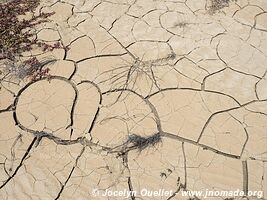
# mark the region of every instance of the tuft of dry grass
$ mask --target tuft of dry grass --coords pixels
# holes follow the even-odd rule
[[[158,133],[156,134],[155,134],[151,136],[147,137],[143,137],[135,134],[130,135],[127,142],[133,144],[139,151],[143,151],[145,149],[149,147],[153,147],[154,146],[158,143],[161,142],[161,138],[159,133]]]
[[[235,2],[238,0],[211,0],[211,5],[209,9],[210,13],[215,13],[217,11],[222,9],[226,7],[229,7],[229,5],[231,2]]]

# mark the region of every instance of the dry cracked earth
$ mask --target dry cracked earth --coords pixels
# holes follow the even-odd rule
[[[1,71],[0,110],[0,199],[7,200],[45,200],[60,199],[64,200],[147,199],[205,199],[197,196],[190,197],[182,196],[182,191],[228,190],[239,190],[244,192],[244,196],[232,198],[219,196],[205,198],[215,200],[230,199],[267,199],[267,0],[75,0],[43,1],[36,12],[55,11],[50,21],[38,27],[38,39],[49,42],[59,41],[69,48],[56,50],[45,54],[37,51],[31,53],[39,58],[52,58],[56,61],[47,66],[50,70],[50,75],[36,80],[21,80],[15,72]],[[174,191],[171,196],[141,196],[140,191],[145,188],[155,191],[161,189]],[[113,191],[124,190],[138,192],[127,197],[96,195],[101,194],[107,189]],[[263,196],[249,196],[249,191],[263,191]]]

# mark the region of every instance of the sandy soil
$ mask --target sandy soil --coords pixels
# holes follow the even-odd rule
[[[38,38],[50,42],[60,41],[70,49],[65,51],[59,48],[52,53],[37,55],[41,59],[52,58],[58,60],[49,66],[51,75],[35,81],[23,80],[11,74],[5,78],[2,72],[0,85],[0,199],[13,200],[43,200],[60,199],[64,200],[149,199],[165,199],[184,200],[190,198],[183,195],[182,191],[232,191],[239,190],[244,192],[244,196],[250,196],[248,191],[263,191],[263,196],[247,197],[251,199],[267,199],[267,0],[261,0],[114,0],[75,0],[53,1],[42,1],[39,11],[56,11],[49,22],[39,27]],[[148,196],[140,194],[143,189],[172,191],[172,195]],[[108,197],[103,194],[107,189],[111,191],[137,191],[128,197],[112,195]],[[221,196],[205,198],[219,200],[228,198]],[[190,199],[206,199],[196,195]],[[232,198],[228,199],[248,199],[243,197]]]

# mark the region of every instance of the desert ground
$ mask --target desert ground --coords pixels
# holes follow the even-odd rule
[[[170,200],[206,199],[211,200],[257,199],[267,199],[267,0],[63,0],[43,0],[35,12],[55,12],[46,23],[38,26],[37,35],[39,40],[53,43],[58,40],[68,48],[42,54],[37,50],[30,53],[41,59],[51,58],[56,61],[45,66],[50,69],[49,75],[33,80],[19,78],[16,73],[7,73],[2,69],[0,79],[0,200],[119,200],[123,199],[136,200],[159,199]],[[243,191],[243,196],[212,195],[208,197],[201,195],[183,195],[185,191]],[[143,191],[160,192],[151,195]],[[261,195],[251,192],[261,191]],[[115,191],[124,192],[120,195]]]

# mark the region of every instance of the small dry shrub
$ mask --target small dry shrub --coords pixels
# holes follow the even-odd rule
[[[8,69],[2,70],[2,74],[4,71],[9,73],[13,73],[19,78],[23,78],[31,76],[37,77],[40,75],[44,75],[48,72],[47,68],[44,72],[42,69],[43,61],[39,61],[36,57],[31,57],[27,59],[23,58],[23,53],[27,53],[36,48],[39,48],[43,52],[53,51],[54,49],[63,48],[63,47],[58,41],[54,44],[48,44],[45,42],[38,40],[36,36],[36,26],[49,21],[48,18],[55,13],[46,13],[42,12],[37,15],[34,12],[40,4],[40,0],[12,0],[10,1],[4,1],[0,2],[0,54],[1,68],[6,68]]]

